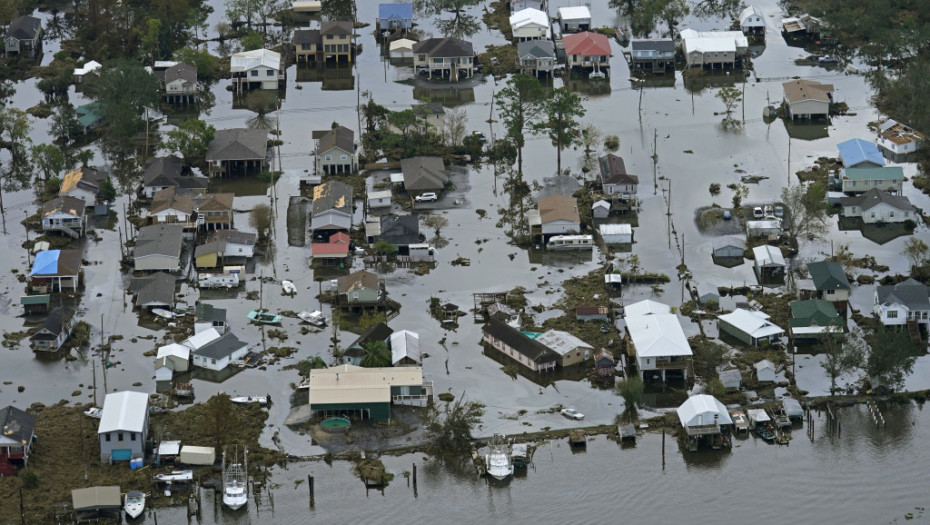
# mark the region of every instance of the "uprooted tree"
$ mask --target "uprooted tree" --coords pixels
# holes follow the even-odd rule
[[[464,453],[470,449],[473,429],[481,422],[481,418],[484,414],[484,405],[475,401],[464,401],[464,394],[454,401],[446,404],[441,409],[431,404],[427,416],[427,434],[429,441],[428,447],[431,453],[442,456],[452,456]]]

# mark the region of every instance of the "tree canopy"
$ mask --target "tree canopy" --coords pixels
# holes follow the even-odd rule
[[[506,86],[495,94],[494,99],[497,104],[506,132],[506,138],[512,142],[517,151],[517,162],[518,172],[522,174],[523,157],[522,153],[525,146],[525,134],[530,131],[539,119],[545,94],[538,79],[521,73],[512,76],[507,82]]]
[[[167,138],[164,142],[164,147],[173,151],[179,151],[188,165],[192,165],[203,161],[209,145],[214,139],[215,131],[214,127],[198,119],[189,119],[174,129],[167,132]]]
[[[918,353],[906,330],[901,330],[882,326],[874,332],[869,340],[866,363],[866,370],[870,378],[877,379],[880,384],[892,390],[900,390],[904,385],[904,380],[912,372]]]
[[[555,89],[544,100],[542,104],[543,119],[534,126],[534,130],[549,137],[557,152],[557,172],[561,174],[561,155],[563,148],[581,145],[581,130],[579,121],[586,113],[580,96],[569,91],[564,87]]]

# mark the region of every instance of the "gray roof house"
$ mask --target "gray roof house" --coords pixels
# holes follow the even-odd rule
[[[348,174],[355,173],[357,169],[357,160],[354,141],[354,131],[338,125],[335,129],[323,130],[312,131],[312,137],[316,144],[315,153],[316,169],[327,175],[338,174]]]
[[[530,40],[517,43],[517,59],[519,68],[522,73],[532,74],[534,76],[539,77],[540,73],[547,74],[551,74],[557,63],[554,43],[549,40]]]
[[[0,438],[0,476],[9,476],[15,474],[15,468],[27,467],[32,445],[37,438],[35,431],[35,416],[10,405],[0,409],[0,428],[4,429]]]
[[[209,178],[190,175],[182,175],[184,162],[181,158],[174,155],[163,157],[157,157],[148,162],[143,171],[143,179],[142,190],[145,197],[151,199],[157,192],[173,186],[196,193],[205,193],[209,182]]]
[[[11,21],[4,35],[4,53],[5,57],[18,56],[36,57],[41,52],[43,31],[40,19],[27,15],[23,15]]]
[[[98,431],[101,462],[128,461],[136,457],[144,457],[147,433],[149,426],[149,409],[148,394],[140,392],[128,391],[122,391],[107,394],[104,400]]]
[[[170,309],[174,307],[175,303],[176,276],[160,271],[146,277],[136,278],[131,278],[130,287],[135,296],[135,305],[140,308],[166,308]]]
[[[654,39],[634,39],[630,41],[631,51],[630,59],[632,68],[637,68],[648,71],[661,73],[674,68],[675,54],[675,44],[673,39],[669,38],[658,38]]]
[[[409,195],[416,196],[426,192],[442,192],[449,179],[441,157],[426,157],[422,156],[401,160],[401,167],[404,178],[404,187]]]
[[[909,277],[909,279],[895,285],[888,285],[878,286],[875,292],[874,299],[873,313],[878,317],[882,324],[888,326],[900,326],[909,323],[914,323],[926,325],[930,322],[930,289],[925,285]]]
[[[215,328],[220,334],[225,333],[228,328],[226,309],[218,308],[211,304],[201,302],[197,304],[195,308],[194,325],[194,334],[199,333],[210,328]]]
[[[851,197],[841,197],[842,216],[852,218],[861,218],[864,224],[889,223],[900,223],[910,220],[915,221],[918,217],[914,207],[906,196],[900,195],[895,195],[877,188],[873,188],[860,195]]]
[[[380,233],[373,242],[382,241],[388,242],[398,248],[400,255],[405,255],[409,253],[402,253],[402,250],[406,249],[412,244],[417,244],[423,242],[420,236],[418,216],[414,215],[405,215],[401,216],[391,215],[380,216]]]
[[[393,332],[387,324],[380,322],[367,330],[346,348],[341,358],[341,364],[350,364],[360,366],[362,358],[366,355],[366,345],[372,342],[378,341],[386,343]]]
[[[51,311],[41,327],[29,338],[34,351],[41,352],[55,352],[60,349],[71,333],[74,310],[64,306],[55,308]]]
[[[268,131],[259,129],[237,128],[216,131],[213,140],[208,147],[205,157],[208,164],[208,172],[210,177],[227,177],[246,174],[261,173],[265,168],[266,159],[269,153],[268,142]]]
[[[314,240],[326,240],[333,234],[340,231],[347,233],[351,230],[354,210],[353,193],[352,187],[339,181],[331,180],[314,188],[310,226]]]
[[[445,38],[431,38],[423,40],[413,45],[414,67],[418,74],[426,73],[430,79],[435,72],[440,78],[448,77],[451,82],[456,82],[461,78],[469,78],[473,76],[475,67],[474,61],[475,53],[471,43],[457,38],[449,37]]]
[[[194,102],[193,97],[199,93],[200,89],[196,67],[188,64],[181,63],[177,63],[160,72],[158,75],[162,82],[162,89],[163,97],[170,102]]]
[[[229,331],[220,337],[211,341],[196,349],[192,353],[192,361],[193,365],[203,368],[216,371],[222,371],[233,362],[243,359],[248,352],[248,345],[240,340]]]
[[[134,266],[137,271],[155,271],[162,270],[171,272],[180,270],[180,258],[184,233],[184,226],[180,224],[157,224],[139,228],[133,253]]]

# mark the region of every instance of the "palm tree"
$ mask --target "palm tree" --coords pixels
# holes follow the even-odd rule
[[[390,349],[384,341],[373,341],[362,345],[366,352],[360,363],[361,367],[390,367],[392,363],[392,357]]]

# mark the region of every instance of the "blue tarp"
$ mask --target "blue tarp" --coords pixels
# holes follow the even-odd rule
[[[60,250],[48,250],[37,253],[30,275],[56,275],[58,272],[58,263],[60,252]]]
[[[844,167],[852,167],[864,162],[868,162],[880,166],[884,166],[884,159],[876,144],[862,139],[856,138],[838,144],[837,148]]]
[[[413,16],[413,7],[411,3],[396,3],[384,4],[379,4],[379,12],[378,19],[383,21],[394,20],[401,22],[408,20],[412,20]]]

